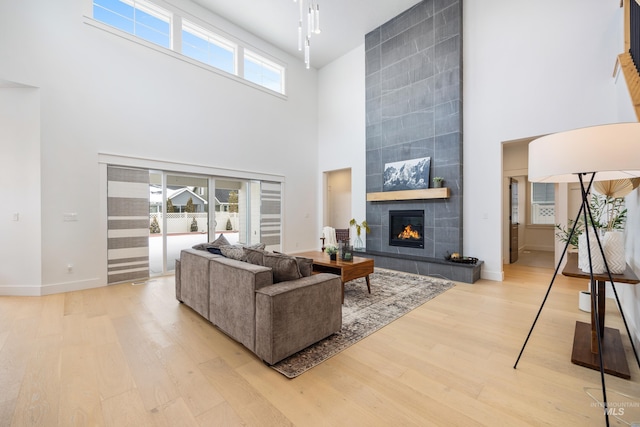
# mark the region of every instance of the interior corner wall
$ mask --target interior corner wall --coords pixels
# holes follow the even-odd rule
[[[625,250],[627,262],[640,278],[640,186],[625,197],[625,205],[627,209],[627,219],[625,233]],[[621,302],[621,306],[633,335],[636,348],[640,348],[640,285],[619,284],[617,288]],[[621,122],[637,122],[638,118],[635,113],[629,91],[621,71],[617,74],[616,85],[616,92],[618,104],[617,112]]]
[[[3,206],[0,215],[0,235],[3,243],[0,248],[0,295],[39,295],[41,284],[41,213],[40,192],[41,188],[40,159],[40,91],[35,88],[12,87],[0,89],[0,143],[2,150],[0,157],[0,194]]]
[[[286,66],[287,98],[277,96],[220,73],[192,64],[173,55],[88,24],[90,19],[83,16],[88,0],[26,0],[18,2],[0,2],[0,78],[39,87],[40,96],[39,127],[39,165],[30,158],[30,174],[41,178],[40,187],[32,188],[33,206],[39,199],[41,220],[32,230],[41,230],[39,239],[31,239],[31,231],[22,240],[29,248],[29,275],[37,275],[41,293],[60,292],[106,285],[106,257],[102,256],[107,244],[99,153],[135,159],[150,159],[177,165],[193,165],[228,171],[231,177],[239,170],[284,177],[282,251],[317,247],[318,202],[314,190],[319,180],[317,152],[318,137],[317,70],[305,70],[302,58],[289,55],[212,14],[189,0],[172,0],[171,4],[205,22],[209,22],[251,45],[257,51],[282,60]],[[10,158],[2,157],[16,175],[10,179],[9,190],[16,193],[26,188],[19,176],[26,173]],[[41,275],[34,266],[34,248],[41,248]],[[23,223],[14,224],[9,220],[0,225],[2,231]],[[71,212],[75,221],[63,220]],[[4,258],[0,274],[5,274]]]

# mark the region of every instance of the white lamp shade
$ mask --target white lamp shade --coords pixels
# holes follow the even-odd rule
[[[596,172],[595,181],[640,177],[640,123],[617,123],[577,129],[553,134],[536,139],[529,143],[528,173],[530,182],[547,182],[551,183],[578,182],[578,174]]]

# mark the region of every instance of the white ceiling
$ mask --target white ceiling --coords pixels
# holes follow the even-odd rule
[[[364,35],[408,9],[422,0],[317,0],[319,5],[321,33],[311,37],[311,65],[315,68],[321,68],[356,47],[364,43]],[[303,60],[303,53],[298,51],[297,34],[299,15],[299,5],[292,0],[192,0],[196,3],[210,10],[214,13],[285,51]]]

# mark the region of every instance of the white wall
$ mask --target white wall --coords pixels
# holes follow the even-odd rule
[[[38,88],[4,88],[0,87],[0,145],[2,149],[0,157],[0,199],[2,203],[0,214],[0,284],[12,284],[10,288],[6,289],[7,294],[21,293],[28,295],[39,295],[39,287],[41,272],[41,254],[40,165],[40,105]]]
[[[31,248],[42,247],[42,278],[30,277],[28,285],[42,286],[41,293],[100,286],[106,283],[106,244],[104,202],[100,193],[102,177],[98,163],[98,153],[103,153],[285,176],[283,251],[316,247],[319,204],[313,189],[319,180],[317,153],[317,71],[305,69],[301,61],[279,51],[256,38],[203,11],[190,1],[174,0],[181,8],[198,13],[262,51],[287,62],[288,99],[283,99],[86,24],[82,16],[88,0],[0,2],[0,79],[28,84],[40,89],[40,140],[41,164],[32,155],[26,159],[25,169],[40,171],[42,224],[41,245],[32,243]],[[2,266],[0,289],[17,284],[15,277],[24,272],[16,266]],[[63,213],[77,212],[78,222],[63,222]],[[9,188],[23,185],[14,178]],[[68,263],[75,265],[72,274],[67,271]]]
[[[616,56],[622,52],[622,10],[617,2],[568,0],[560,2],[549,0],[534,2],[510,2],[503,0],[489,0],[482,2],[466,2],[463,10],[464,116],[464,247],[466,253],[484,259],[483,278],[502,280],[501,239],[501,191],[501,142],[581,127],[618,121],[614,81],[611,76]]]
[[[319,70],[318,86],[319,136],[318,160],[320,172],[351,168],[351,187],[352,193],[351,210],[353,218],[360,222],[366,218],[366,166],[365,149],[366,145],[365,126],[365,65],[364,44]],[[321,181],[317,186],[318,203],[322,203],[323,185]],[[317,232],[321,234],[323,224],[320,221],[317,225]]]
[[[628,210],[625,236],[626,236],[625,246],[627,263],[632,267],[636,275],[640,277],[640,186],[625,197],[626,206]],[[622,308],[629,324],[629,328],[634,332],[636,350],[640,348],[640,285],[633,285],[621,284],[617,286]],[[621,73],[618,74],[618,83],[616,87],[618,98],[618,113],[622,122],[633,122],[637,121],[635,113],[631,107],[631,101],[628,89]]]

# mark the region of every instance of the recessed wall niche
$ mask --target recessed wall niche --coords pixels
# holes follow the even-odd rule
[[[462,203],[462,5],[460,0],[424,0],[365,36],[366,64],[366,180],[367,193],[383,192],[384,166],[391,163],[420,158],[430,158],[430,180],[436,176],[443,177],[450,190],[450,197],[441,199],[370,202],[366,204],[367,220],[372,231],[367,236],[367,255],[376,257],[376,265],[425,274],[442,269],[442,261],[447,252],[463,252]],[[389,246],[389,214],[390,210],[424,210],[424,248]],[[410,259],[421,260],[421,265],[406,262]]]

